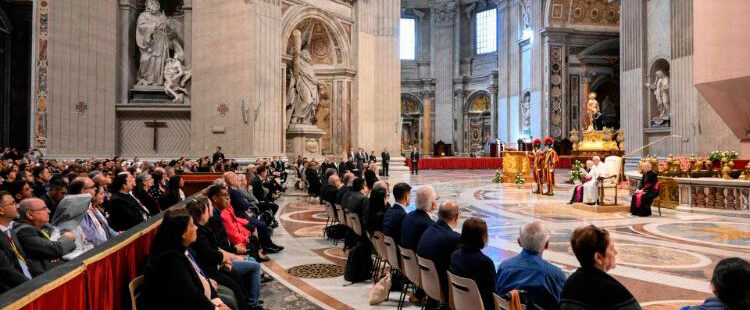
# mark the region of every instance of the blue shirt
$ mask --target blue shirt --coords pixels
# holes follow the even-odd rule
[[[566,279],[565,275],[561,269],[543,260],[541,254],[523,250],[520,254],[502,262],[498,268],[496,278],[496,291],[500,297],[514,289],[524,290],[529,294],[535,304],[545,309],[559,309],[560,297],[563,286]]]

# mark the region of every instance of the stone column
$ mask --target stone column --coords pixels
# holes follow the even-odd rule
[[[422,131],[422,152],[425,154],[431,154],[432,139],[431,134],[432,127],[431,129],[432,118],[431,111],[432,101],[431,94],[428,93],[423,95],[422,102],[423,100],[423,113],[422,122],[423,126]]]
[[[446,143],[453,143],[453,66],[454,60],[453,55],[454,49],[453,45],[454,31],[453,25],[456,12],[455,2],[437,2],[432,5],[432,46],[434,58],[433,63],[433,70],[436,81],[435,108],[436,116],[435,141],[442,141]]]
[[[117,88],[116,103],[128,103],[128,93],[131,83],[134,64],[134,55],[135,49],[134,44],[131,40],[130,31],[131,27],[136,21],[138,12],[135,4],[133,0],[119,0],[118,7],[118,29],[117,60],[119,64],[118,68],[117,80],[118,84]],[[186,46],[186,57],[188,50]]]
[[[192,22],[193,8],[192,4],[193,0],[184,0],[183,6],[183,10],[184,18],[183,17],[184,48],[185,64],[187,67],[191,67],[192,61]],[[186,96],[183,103],[186,105],[191,105],[191,100],[190,96]]]
[[[581,81],[583,89],[583,95],[580,99],[580,104],[579,121],[581,125],[581,130],[586,130],[589,125],[589,120],[587,108],[588,96],[590,92],[590,84],[594,77],[595,73],[588,71],[584,71],[584,73],[582,76]]]

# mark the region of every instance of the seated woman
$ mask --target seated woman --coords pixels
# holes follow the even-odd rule
[[[737,257],[727,258],[720,261],[715,268],[713,274],[711,281],[711,286],[715,296],[708,298],[702,305],[685,307],[681,310],[729,310],[750,309],[750,263]]]
[[[659,196],[658,183],[658,176],[653,170],[651,164],[647,162],[643,162],[641,166],[643,173],[643,177],[638,190],[632,196],[630,211],[632,215],[641,216],[651,216],[651,206],[654,199]]]
[[[191,309],[224,310],[230,309],[217,295],[215,286],[207,278],[188,249],[190,245],[196,241],[197,235],[197,228],[189,214],[184,209],[168,209],[165,213],[161,224],[152,243],[149,260],[146,265],[142,287],[141,294],[137,300],[138,309]]]
[[[185,207],[198,227],[196,242],[191,245],[191,249],[195,252],[199,265],[209,278],[214,279],[220,284],[233,290],[239,301],[243,301],[246,294],[249,309],[260,309],[260,295],[261,267],[259,263],[253,260],[247,260],[245,256],[236,255],[219,248],[216,236],[212,228],[206,225],[213,213],[213,207],[209,199],[202,194],[187,202]],[[246,309],[245,305],[240,302],[239,309]]]
[[[488,241],[488,235],[486,222],[478,218],[469,218],[464,222],[460,239],[459,248],[452,253],[449,269],[450,272],[458,276],[473,279],[477,285],[484,305],[484,309],[494,309],[494,304],[493,293],[495,290],[495,277],[496,273],[494,264],[492,260],[480,251],[484,248]]]
[[[579,203],[583,203],[583,191],[584,187],[583,184],[591,180],[592,176],[589,174],[594,164],[592,160],[587,160],[585,165],[585,169],[581,173],[582,178],[581,183],[576,185],[574,188],[570,202],[567,204]]]
[[[584,309],[599,310],[613,309],[622,310],[641,310],[640,306],[631,293],[624,286],[611,276],[606,273],[616,266],[616,258],[617,252],[607,230],[598,228],[592,225],[577,228],[573,233],[571,239],[571,245],[574,253],[581,266],[567,280],[562,288],[560,310],[580,310]]]
[[[167,191],[158,204],[163,208],[168,208],[173,206],[185,199],[185,195],[182,189],[184,186],[184,181],[180,175],[173,175],[169,180],[167,186]]]

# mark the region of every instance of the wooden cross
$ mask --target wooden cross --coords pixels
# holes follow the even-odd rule
[[[155,120],[150,122],[145,122],[146,127],[149,128],[153,128],[153,134],[154,132],[153,141],[153,150],[158,152],[158,129],[161,128],[165,128],[167,127],[166,122],[160,122]]]

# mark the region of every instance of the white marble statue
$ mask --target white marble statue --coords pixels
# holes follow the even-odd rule
[[[170,31],[169,20],[161,9],[158,0],[146,0],[146,10],[140,14],[137,20],[136,33],[136,43],[140,52],[140,57],[139,68],[137,78],[137,85],[150,86],[160,86],[164,84],[164,67],[169,56],[170,48],[176,51],[181,51],[182,48],[176,40],[170,40]]]
[[[520,109],[521,119],[521,129],[522,133],[524,133],[528,131],[530,131],[530,120],[531,116],[530,105],[530,98],[528,94],[525,94],[521,103]]]
[[[312,125],[314,121],[316,109],[320,101],[319,87],[320,83],[315,74],[311,61],[310,55],[307,49],[302,50],[302,36],[300,30],[294,30],[293,35],[294,51],[291,69],[291,76],[287,96],[288,96],[287,109],[287,124],[303,124]]]
[[[177,57],[168,59],[165,65],[164,72],[165,82],[164,84],[165,92],[173,98],[173,102],[178,103],[182,103],[188,92],[185,88],[186,83],[191,77],[191,70],[184,67],[180,58]]]
[[[644,85],[653,91],[655,96],[659,115],[653,118],[653,123],[659,125],[670,119],[669,79],[669,78],[662,70],[657,70],[655,74],[655,81],[652,83],[647,83]]]

